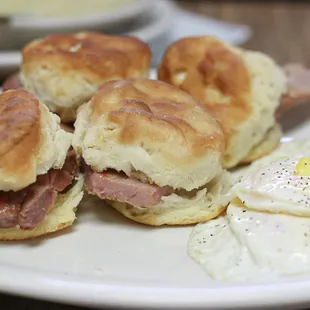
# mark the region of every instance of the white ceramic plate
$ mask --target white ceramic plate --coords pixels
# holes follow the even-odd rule
[[[192,227],[171,227],[155,228],[142,225],[129,221],[94,197],[86,196],[79,208],[77,222],[73,227],[56,234],[26,242],[0,243],[0,291],[7,293],[72,304],[99,307],[109,306],[148,309],[246,309],[253,308],[274,309],[310,307],[310,275],[299,278],[282,279],[274,283],[237,284],[229,283],[217,283],[209,279],[202,269],[187,256],[186,246]],[[309,138],[310,124],[309,118],[302,125],[287,134],[300,139]],[[153,70],[150,77],[156,78]],[[291,138],[284,138],[285,142]]]
[[[241,309],[258,308],[262,309],[290,307],[310,307],[310,276],[280,280],[275,283],[238,284],[228,283],[216,283],[209,279],[202,269],[187,256],[186,245],[192,227],[172,227],[156,228],[144,226],[130,221],[105,205],[100,200],[86,196],[79,208],[77,222],[72,228],[48,237],[21,243],[0,243],[0,291],[42,299],[79,305],[102,307],[107,306],[148,309],[160,308],[169,309]],[[300,127],[291,132],[294,137],[307,139],[310,128],[309,119]]]
[[[73,304],[99,307],[108,306],[149,309],[159,308],[170,309],[248,309],[254,307],[283,309],[284,306],[310,306],[310,276],[272,283],[244,285],[222,284],[211,281],[202,270],[186,255],[186,246],[191,227],[171,228],[153,228],[134,223],[126,219],[97,199],[86,197],[80,206],[78,214],[79,218],[73,228],[51,236],[23,243],[0,243],[0,291],[43,299]]]
[[[157,0],[154,4],[151,10],[146,14],[128,27],[125,33],[122,34],[135,36],[148,43],[154,42],[156,45],[156,40],[163,36],[169,27],[171,22],[171,18],[174,10],[174,5],[168,1],[164,0]],[[4,78],[9,74],[17,70],[21,62],[21,55],[19,51],[2,51],[0,54],[0,78]]]

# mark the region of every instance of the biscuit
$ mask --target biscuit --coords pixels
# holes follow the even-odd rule
[[[179,40],[171,45],[165,53],[158,69],[159,79],[176,86],[192,95],[197,101],[206,106],[211,113],[220,123],[224,133],[226,144],[226,149],[223,159],[223,166],[230,168],[237,165],[248,156],[254,146],[262,142],[267,133],[275,124],[274,114],[280,103],[280,99],[287,89],[286,77],[282,69],[268,56],[258,52],[248,51],[230,46],[213,37],[191,37]]]
[[[74,34],[61,34],[51,35],[41,39],[33,41],[24,47],[22,51],[21,79],[25,89],[36,95],[41,102],[48,106],[51,111],[57,113],[61,118],[63,122],[67,122],[74,121],[76,116],[76,109],[82,104],[89,100],[101,85],[110,80],[125,79],[125,78],[147,76],[149,72],[151,53],[148,45],[137,39],[132,37],[110,36],[98,33],[83,32]]]

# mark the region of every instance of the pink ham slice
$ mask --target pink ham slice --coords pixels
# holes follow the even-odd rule
[[[17,192],[10,191],[6,192],[0,191],[0,228],[10,228],[19,225],[21,229],[32,229],[45,219],[45,217],[53,207],[58,193],[64,191],[72,182],[77,172],[78,168],[75,152],[71,149],[68,153],[66,160],[62,169],[58,170],[52,170],[45,174],[37,177],[37,181],[26,188]]]
[[[19,72],[17,72],[8,77],[5,81],[2,86],[3,91],[6,91],[12,89],[16,89],[23,88],[23,85],[19,77]]]
[[[27,192],[25,198],[22,203],[20,211],[18,217],[18,223],[21,229],[32,229],[39,223],[43,220],[48,212],[53,206],[55,202],[57,193],[54,189],[51,180],[51,176],[48,172],[48,174],[42,175],[38,177],[36,182],[28,187]]]
[[[22,191],[15,192],[9,191],[11,192],[6,192],[0,191],[0,228],[9,228],[18,225],[18,218],[20,210],[21,205],[26,195],[26,191],[24,190],[20,190]]]
[[[163,196],[167,196],[173,192],[172,188],[168,186],[162,187],[153,184],[145,183],[135,178],[131,178],[122,173],[114,171],[97,172],[93,171],[90,167],[84,164],[85,185],[88,193],[96,195],[102,199],[115,200],[133,205],[147,208],[158,204]]]
[[[287,110],[303,103],[306,103],[310,101],[310,70],[306,68],[300,64],[288,64],[283,67],[287,77],[287,82],[288,90],[286,94],[282,97],[280,106],[277,111],[276,116],[280,116],[280,115]]]
[[[77,162],[76,155],[75,151],[71,149],[68,153],[66,159],[66,160],[61,170],[52,170],[51,172],[52,176],[52,180],[53,186],[56,191],[60,192],[64,191],[69,184],[71,184],[78,171],[78,167]]]
[[[286,95],[288,101],[289,100],[307,101],[310,100],[310,70],[306,68],[300,64],[289,64],[283,67],[286,74],[288,83],[288,91]]]

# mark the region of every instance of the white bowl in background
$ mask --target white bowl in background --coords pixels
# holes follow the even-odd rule
[[[44,17],[32,15],[14,15],[10,17],[5,17],[1,16],[0,30],[1,46],[1,50],[17,49],[35,38],[41,37],[51,33],[65,33],[76,32],[85,30],[92,31],[100,31],[113,29],[130,22],[138,18],[153,7],[154,3],[149,0],[132,0],[119,8],[78,17]]]
[[[27,15],[21,15],[13,16],[11,20],[11,27],[20,31],[26,31],[30,30],[35,31],[42,29],[50,32],[59,31],[70,28],[75,28],[104,27],[110,27],[126,20],[132,19],[150,9],[152,5],[152,1],[146,0],[128,0],[119,7],[110,8],[106,8],[102,11],[85,15],[71,16],[49,16]]]
[[[117,33],[120,35],[129,35],[137,37],[144,41],[152,46],[153,45],[161,44],[160,42],[165,40],[165,35],[168,31],[174,11],[174,5],[171,1],[163,0],[157,0],[153,5],[152,10],[150,10],[138,18],[128,26],[126,30],[121,33]],[[13,72],[18,70],[21,62],[21,54],[19,50],[14,50],[10,51],[4,51],[0,52],[0,79],[4,78]]]

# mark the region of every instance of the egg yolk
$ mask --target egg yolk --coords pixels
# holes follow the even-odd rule
[[[296,168],[295,172],[297,175],[304,176],[310,176],[310,158],[303,158],[301,159],[300,159],[296,166]]]

